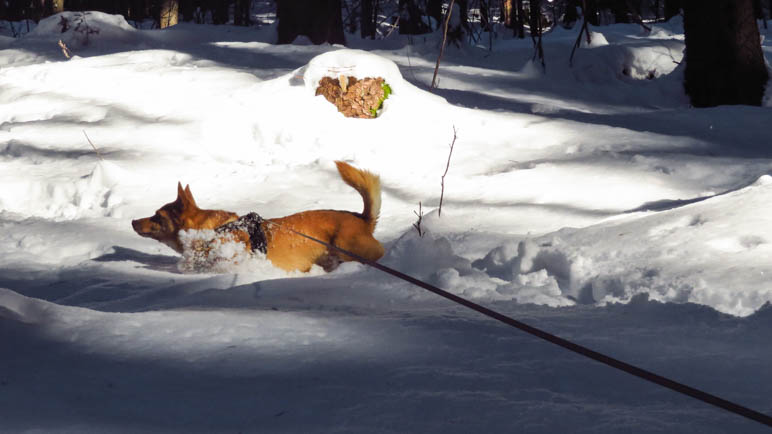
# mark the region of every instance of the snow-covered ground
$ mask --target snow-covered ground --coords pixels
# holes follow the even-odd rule
[[[273,217],[314,208],[361,210],[361,198],[338,178],[332,161],[342,159],[382,175],[383,207],[376,235],[388,249],[383,263],[578,343],[766,413],[772,413],[772,307],[772,162],[771,99],[766,107],[689,108],[681,87],[684,40],[679,18],[644,33],[637,24],[596,27],[592,45],[578,49],[572,68],[567,65],[576,30],[557,29],[545,36],[546,74],[532,62],[531,41],[499,37],[492,47],[449,47],[440,69],[440,88],[429,92],[439,35],[366,41],[350,35],[349,46],[273,45],[275,26],[243,28],[182,24],[166,30],[136,30],[117,16],[67,14],[71,29],[61,34],[61,17],[51,17],[21,39],[0,39],[0,432],[633,432],[763,433],[764,427],[629,377],[508,328],[360,264],[348,263],[331,273],[285,274],[259,257],[216,273],[182,273],[173,250],[133,233],[129,220],[147,216],[175,197],[177,181],[189,184],[200,206]],[[313,90],[319,77],[341,74],[385,76],[393,91],[377,120],[346,119]],[[454,128],[458,132],[445,184],[441,218],[437,209]],[[412,228],[421,201],[423,238]],[[56,42],[61,38],[76,56],[67,61]],[[768,37],[763,50],[772,59]]]

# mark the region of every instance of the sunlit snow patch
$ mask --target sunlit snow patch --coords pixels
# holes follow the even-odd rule
[[[769,282],[772,232],[772,177],[766,175],[746,188],[667,211],[634,214],[582,229],[567,229],[519,243],[505,243],[493,249],[483,258],[473,262],[474,266],[489,275],[519,285],[537,282],[543,286],[553,279],[563,295],[582,303],[628,302],[638,294],[645,294],[653,300],[664,302],[692,302],[707,305],[719,311],[740,316],[750,315],[765,303],[772,300],[772,286]]]
[[[118,216],[113,213],[117,206],[122,203],[122,198],[114,193],[114,189],[126,175],[125,171],[114,163],[107,161],[98,161],[88,174],[82,175],[74,181],[63,179],[72,168],[62,168],[62,177],[45,177],[32,176],[24,177],[0,178],[7,188],[0,189],[0,211],[10,211],[27,215],[58,220],[68,220],[84,217]]]

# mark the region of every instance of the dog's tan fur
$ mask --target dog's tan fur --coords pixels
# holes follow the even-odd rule
[[[180,182],[178,184],[178,191],[176,200],[161,207],[153,216],[132,221],[132,226],[135,232],[141,236],[154,239],[168,246],[179,253],[183,253],[183,246],[178,236],[180,231],[191,229],[214,229],[222,225],[238,219],[238,214],[228,211],[199,209],[188,185],[183,189]]]
[[[325,246],[298,235],[296,231],[349,251],[372,261],[378,260],[384,253],[383,247],[373,236],[380,210],[381,199],[380,182],[377,175],[356,168],[338,160],[336,166],[342,179],[361,194],[364,204],[363,213],[333,210],[318,210],[306,211],[284,217],[264,220],[261,227],[266,239],[267,257],[274,265],[288,271],[296,270],[307,271],[316,263],[328,270],[333,268],[341,261],[353,261],[352,257],[327,250]],[[132,221],[133,228],[139,235],[155,239],[182,253],[183,247],[179,239],[179,231],[190,229],[214,229],[239,218],[235,213],[219,210],[203,210],[198,208],[188,186],[184,191],[179,183],[177,200],[160,208],[154,216]],[[249,235],[242,231],[234,231],[230,236],[249,247]]]

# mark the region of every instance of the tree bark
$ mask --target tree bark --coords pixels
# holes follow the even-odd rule
[[[159,20],[160,28],[165,28],[173,26],[178,23],[179,7],[178,0],[162,0],[160,7],[160,13]]]
[[[250,13],[252,2],[252,0],[236,0],[234,8],[234,24],[240,26],[248,26],[251,24]]]
[[[599,8],[597,0],[586,0],[586,10],[581,11],[588,23],[596,26],[600,26]]]
[[[195,9],[194,0],[179,0],[179,6],[180,12],[182,16],[182,20],[186,22],[193,21],[194,17]]]
[[[534,53],[533,60],[539,60],[543,68],[545,67],[545,63],[542,42],[542,25],[541,0],[531,0],[530,5],[530,11],[529,24],[531,37],[534,45]]]
[[[321,44],[326,42],[332,44],[345,44],[341,12],[341,0],[277,0],[278,38],[278,44],[292,43],[298,35],[305,35],[315,44]]]
[[[760,43],[760,37],[753,9],[753,0],[683,0],[686,50],[685,59],[686,63],[684,87],[694,107],[711,107],[719,105],[732,104],[761,105],[766,83],[769,78]]]
[[[131,3],[129,7],[129,15],[125,18],[137,21],[141,21],[147,17],[147,6],[145,0],[131,0]]]
[[[515,6],[517,17],[514,29],[514,35],[521,39],[525,38],[524,26],[525,20],[525,14],[522,0],[515,0]]]
[[[433,18],[437,24],[437,27],[431,30],[436,30],[442,27],[442,21],[443,17],[442,4],[443,4],[442,0],[427,0],[427,8],[426,12],[428,16]]]
[[[229,20],[229,5],[228,1],[224,0],[214,0],[214,4],[212,10],[212,20],[215,25],[227,24]]]
[[[489,0],[479,0],[479,4],[480,22],[481,28],[486,32],[491,32],[490,19],[490,15]]]
[[[504,24],[506,28],[513,28],[513,21],[512,16],[513,18],[513,0],[501,0],[500,9],[501,7],[501,22]]]
[[[24,2],[20,0],[9,0],[7,6],[7,15],[9,21],[19,21],[25,19]]]
[[[363,39],[366,38],[375,39],[376,29],[376,25],[375,6],[372,0],[361,0],[360,13],[361,13],[360,20],[360,34]]]
[[[431,29],[422,20],[423,15],[426,15],[426,11],[423,11],[418,5],[415,0],[399,0],[398,7],[400,17],[399,26],[399,34],[406,34],[415,35],[428,33]]]
[[[764,13],[762,2],[762,0],[753,0],[754,16],[755,14],[756,19],[761,20],[762,20],[764,28],[767,29],[768,27],[766,17]]]
[[[563,16],[563,20],[562,25],[566,28],[572,28],[579,19],[579,15],[577,12],[577,7],[579,7],[581,3],[577,0],[568,0],[566,3],[566,7],[565,12]]]
[[[64,11],[64,7],[63,6],[64,0],[48,0],[47,4],[50,9],[49,9],[51,14],[56,14]]]
[[[664,15],[665,21],[667,21],[674,16],[679,15],[682,7],[682,0],[664,0]]]
[[[615,23],[632,23],[632,11],[627,1],[618,0],[612,3],[612,11],[614,15]]]

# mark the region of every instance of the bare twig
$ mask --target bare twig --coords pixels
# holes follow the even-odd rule
[[[544,52],[542,42],[543,29],[541,23],[541,6],[540,2],[531,1],[531,10],[529,18],[530,26],[530,33],[534,48],[534,53],[531,61],[536,61],[538,57],[541,64],[543,72],[546,72],[546,64],[544,56]]]
[[[58,44],[62,51],[64,56],[68,59],[72,58],[72,53],[71,51],[64,42],[60,39],[59,41],[58,39]]]
[[[414,212],[418,218],[417,222],[413,224],[413,226],[417,231],[419,235],[419,237],[423,237],[424,233],[424,232],[421,226],[423,215],[422,208],[422,204],[419,200],[419,212]]]
[[[89,143],[92,147],[96,153],[100,160],[104,161],[104,159],[100,152],[93,143],[88,136],[85,130],[83,130],[84,135]]]
[[[393,32],[393,31],[399,27],[399,25],[400,17],[398,16],[395,22],[392,26],[392,27],[389,31],[384,37],[383,39],[387,39]]]
[[[647,32],[651,32],[652,28],[647,25],[643,22],[642,18],[639,14],[635,14],[633,17],[633,21],[638,24]]]
[[[453,139],[449,147],[449,153],[445,171],[441,178],[441,195],[438,210],[438,217],[442,216],[441,215],[441,211],[444,194],[444,185],[445,187],[444,181],[449,169],[452,154],[457,137],[457,131],[454,125],[453,127],[453,133],[454,131]]]
[[[439,66],[443,55],[447,40],[447,34],[450,20],[455,0],[451,0],[449,5],[447,14],[444,25],[443,37],[439,55],[436,64],[432,82],[430,88],[436,88],[438,83],[437,82],[437,78]]]
[[[586,32],[586,35],[588,46],[591,42],[591,35],[588,26],[587,16],[586,0],[583,0],[583,23],[572,50],[569,60],[569,66],[573,66],[573,59],[576,49],[580,46],[582,34]]]

